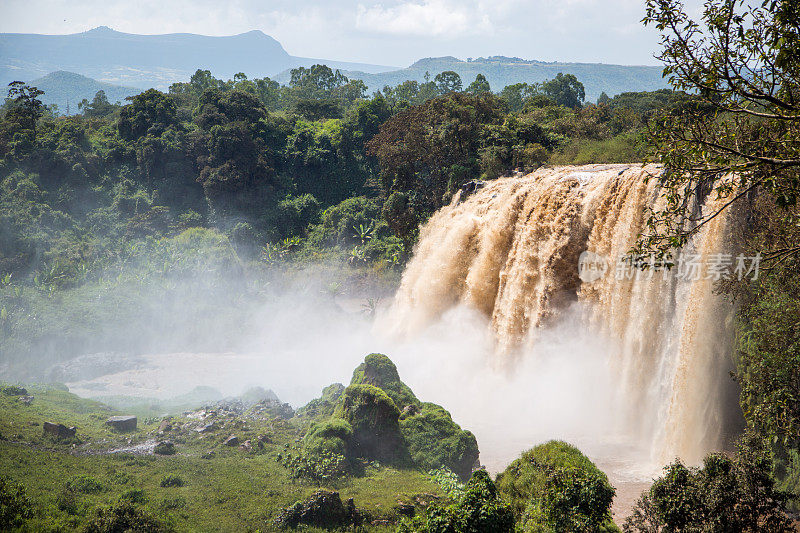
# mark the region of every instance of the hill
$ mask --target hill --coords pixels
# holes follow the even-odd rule
[[[209,69],[218,77],[229,78],[241,71],[252,77],[273,76],[281,71],[303,65],[307,66],[322,61],[335,68],[374,72],[388,70],[392,67],[295,57],[288,54],[278,41],[258,30],[237,35],[217,37],[192,34],[138,35],[121,32],[102,26],[86,32],[66,35],[50,35],[10,33],[0,34],[0,83],[5,84],[17,79],[28,80],[40,77],[55,71],[66,70],[105,82],[141,88],[155,87],[164,90],[175,81],[186,81],[197,68]]]
[[[75,73],[63,71],[56,71],[45,76],[28,82],[46,92],[41,98],[46,105],[57,104],[61,113],[66,113],[68,105],[71,113],[78,113],[78,103],[85,99],[90,101],[98,91],[103,90],[111,103],[124,102],[124,98],[138,94],[142,90],[98,81]]]
[[[662,68],[657,66],[633,66],[592,63],[545,62],[500,56],[465,61],[452,57],[442,57],[421,59],[405,69],[388,72],[374,73],[351,71],[344,72],[349,77],[363,80],[372,91],[379,90],[386,85],[394,86],[406,80],[424,81],[426,71],[432,77],[441,72],[450,70],[458,73],[461,77],[465,87],[474,80],[478,73],[485,75],[494,91],[499,91],[508,85],[523,82],[540,82],[553,78],[560,72],[574,74],[585,86],[587,100],[594,101],[604,90],[609,96],[627,92],[650,91],[666,88],[667,84],[662,75]],[[281,75],[288,76],[288,72]]]

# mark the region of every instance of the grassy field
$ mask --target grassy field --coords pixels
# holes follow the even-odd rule
[[[32,386],[26,388],[33,401],[27,406],[15,395],[0,394],[0,476],[23,484],[36,510],[26,526],[31,531],[80,531],[99,509],[126,500],[173,526],[178,531],[273,531],[275,517],[282,508],[304,499],[319,488],[316,484],[292,478],[292,473],[278,461],[278,457],[296,450],[303,427],[297,419],[282,420],[261,403],[237,413],[221,407],[187,413],[173,413],[169,423],[173,428],[161,434],[157,433],[164,417],[140,418],[136,432],[118,433],[104,423],[109,416],[123,414],[103,404],[78,397],[56,387]],[[387,530],[397,518],[395,507],[400,503],[418,504],[441,494],[437,485],[424,473],[414,470],[399,470],[373,463],[366,465],[363,476],[342,478],[326,487],[340,492],[342,500],[349,498],[370,517],[366,530]],[[42,434],[44,421],[77,427],[76,438],[60,441]],[[175,455],[153,455],[152,446],[159,440],[168,440],[175,444]],[[230,435],[251,443],[250,449],[222,444]],[[211,428],[201,433],[196,430],[213,423]]]

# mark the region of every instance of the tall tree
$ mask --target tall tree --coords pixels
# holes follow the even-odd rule
[[[779,207],[795,206],[800,188],[800,4],[794,0],[765,0],[755,3],[738,0],[713,0],[706,2],[700,20],[693,20],[680,0],[647,0],[645,24],[655,26],[662,34],[660,59],[666,64],[664,71],[675,88],[698,94],[705,105],[686,108],[661,118],[650,133],[656,156],[669,170],[657,177],[665,192],[666,206],[650,215],[649,230],[635,251],[667,253],[670,248],[683,246],[694,233],[737,200],[758,189],[766,191]],[[692,198],[710,192],[730,199],[717,211],[691,219]],[[800,242],[773,252],[776,257],[800,253]]]

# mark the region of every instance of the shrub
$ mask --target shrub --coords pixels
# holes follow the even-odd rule
[[[120,494],[119,499],[122,502],[129,502],[135,504],[145,504],[148,500],[143,489],[130,489]]]
[[[561,441],[550,441],[526,452],[508,466],[506,470],[497,477],[497,488],[508,500],[524,531],[552,530],[561,531],[565,527],[570,528],[602,530],[616,530],[609,513],[614,493],[606,475],[575,447]]]
[[[167,475],[162,478],[160,485],[162,487],[181,487],[185,484],[182,478],[176,475]]]
[[[747,433],[739,444],[739,448],[734,458],[719,453],[706,456],[702,468],[689,468],[677,461],[665,467],[663,476],[655,481],[649,491],[643,494],[624,526],[625,532],[668,531],[732,531],[752,533],[761,532],[778,533],[796,531],[784,511],[788,496],[776,489],[772,474],[773,462],[771,452],[762,440]]]
[[[0,478],[0,530],[7,530],[22,526],[26,520],[33,516],[32,505],[30,501],[27,497],[23,486],[15,483],[4,476]]]
[[[106,488],[99,482],[90,476],[78,476],[68,481],[66,484],[67,489],[77,493],[90,494],[101,492]]]
[[[498,497],[496,488],[485,470],[478,470],[473,474],[462,495],[452,504],[446,507],[436,503],[429,506],[425,516],[403,521],[398,529],[399,533],[509,533],[514,531],[514,516],[511,508]]]
[[[131,533],[157,533],[168,532],[173,529],[128,502],[122,502],[115,506],[98,510],[97,514],[84,528],[84,533],[116,533],[120,532]]]

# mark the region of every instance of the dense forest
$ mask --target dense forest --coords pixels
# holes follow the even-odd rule
[[[711,454],[696,468],[675,460],[639,499],[624,531],[791,531],[800,493],[800,226],[796,201],[800,191],[799,12],[796,2],[773,0],[745,9],[737,2],[710,2],[705,8],[704,31],[672,0],[648,0],[646,22],[662,32],[664,70],[675,90],[621,94],[586,103],[583,85],[574,76],[561,74],[541,84],[516,84],[494,91],[483,75],[466,81],[450,70],[368,94],[365,85],[323,65],[293,69],[288,85],[240,74],[222,81],[203,69],[165,93],[150,89],[115,106],[100,92],[70,117],[42,104],[40,91],[19,81],[10,84],[0,117],[0,369],[10,380],[51,381],[47,366],[81,354],[104,351],[231,350],[230,332],[241,331],[249,306],[303,277],[296,273],[316,267],[327,271],[321,290],[336,296],[345,282],[354,294],[364,282],[393,287],[417,240],[420,225],[458,194],[467,195],[486,180],[561,164],[659,161],[667,170],[657,178],[665,197],[631,255],[661,253],[685,246],[702,225],[726,209],[736,214],[735,245],[743,253],[764,255],[764,268],[757,278],[723,282],[716,288],[736,305],[734,367],[744,429],[729,452]],[[225,472],[217,503],[224,512],[224,528],[371,527],[412,531],[616,531],[610,512],[614,491],[605,475],[574,447],[556,441],[532,448],[493,480],[482,469],[470,474],[478,452],[474,435],[456,425],[442,406],[418,401],[387,357],[373,353],[354,373],[350,386],[333,385],[296,413],[271,397],[214,410],[218,426],[245,436],[209,451],[189,413],[161,420],[153,410],[143,426],[150,436],[174,432],[174,445],[195,455],[178,458],[187,474],[127,453],[110,459],[86,455],[87,475],[54,482],[24,479],[44,506],[35,512],[23,486],[0,477],[0,528],[49,526],[54,530],[145,531],[195,528],[209,491],[194,492],[204,460]],[[69,395],[57,385],[36,386],[35,412],[25,413],[16,398],[28,398],[28,390],[9,384],[0,398],[5,412],[0,438],[65,449],[78,443],[73,436],[39,437],[37,425],[54,413],[83,426],[93,441],[121,438],[99,422],[113,409]],[[258,495],[241,496],[247,512],[232,504],[232,467],[242,451],[270,475],[258,482]],[[732,195],[721,210],[697,220],[692,198]],[[10,447],[9,463],[22,470],[42,459],[32,449]],[[319,487],[338,488],[373,506],[362,511]],[[184,485],[183,496],[149,500],[131,479],[139,479],[150,495]],[[66,475],[81,458],[65,453],[56,470]],[[376,493],[382,485],[403,495],[403,502]],[[265,493],[275,514],[254,509]],[[162,301],[156,316],[148,304]]]
[[[322,65],[294,70],[288,87],[267,79],[248,80],[244,73],[224,82],[199,69],[188,82],[172,85],[168,94],[148,89],[123,106],[110,105],[102,92],[82,104],[79,115],[63,116],[42,105],[38,88],[12,83],[0,121],[0,154],[2,170],[0,264],[2,271],[2,346],[16,375],[25,376],[43,355],[59,361],[87,351],[160,349],[137,334],[123,340],[110,321],[138,324],[140,331],[171,330],[179,313],[163,312],[164,320],[154,321],[139,315],[146,293],[182,295],[201,290],[221,296],[212,303],[216,317],[197,309],[190,348],[222,348],[219,332],[236,320],[237,298],[257,297],[252,280],[276,268],[342,264],[367,276],[394,280],[411,252],[419,226],[467,183],[534,169],[544,164],[641,160],[644,156],[643,132],[654,114],[698,104],[681,92],[628,93],[585,104],[582,83],[567,74],[540,85],[517,84],[495,94],[481,75],[466,87],[454,72],[442,72],[421,85],[413,80],[366,97],[364,85]],[[76,313],[86,316],[68,328],[63,323]],[[112,305],[97,296],[106,292],[118,295]],[[107,339],[106,330],[115,330],[116,339]],[[238,268],[248,275],[228,275]],[[171,350],[182,347],[172,339]]]

